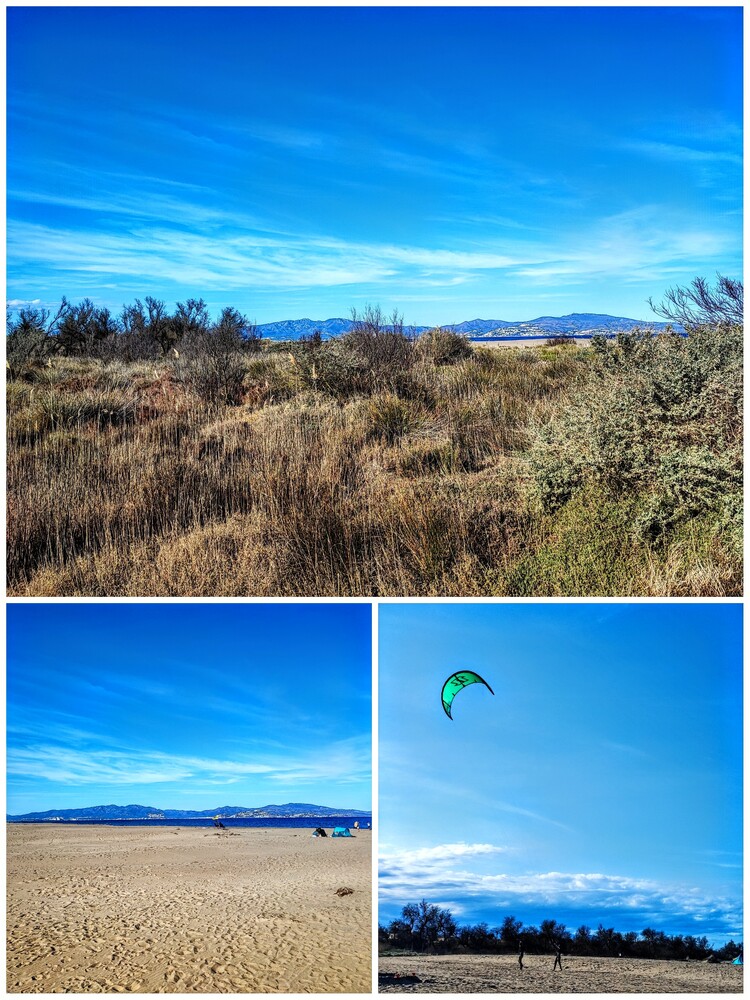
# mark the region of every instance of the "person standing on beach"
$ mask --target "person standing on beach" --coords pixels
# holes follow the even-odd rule
[[[555,959],[553,967],[553,972],[559,967],[562,972],[561,949],[561,944],[558,942],[553,942],[553,946],[555,951]]]
[[[519,968],[522,972],[524,967],[523,962],[524,952],[522,940],[519,939],[518,948],[518,957]]]

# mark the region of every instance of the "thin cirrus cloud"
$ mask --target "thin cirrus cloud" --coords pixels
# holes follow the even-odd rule
[[[49,744],[38,744],[8,748],[7,771],[9,779],[40,779],[65,785],[98,784],[124,785],[163,784],[178,781],[197,781],[218,784],[235,782],[248,776],[261,776],[279,783],[301,783],[332,779],[345,783],[360,781],[369,777],[369,744],[367,740],[358,739],[343,741],[319,748],[316,753],[275,760],[244,761],[165,753],[157,751],[130,751],[108,747],[80,749]]]
[[[505,853],[507,848],[492,844],[459,842],[399,851],[392,854],[387,845],[381,845],[381,855],[386,861],[405,869],[415,866],[421,866],[426,865],[441,869],[453,863],[456,859],[471,856]]]
[[[296,288],[367,283],[408,276],[415,269],[423,279],[448,272],[449,280],[463,280],[462,272],[502,269],[521,263],[528,258],[490,252],[453,251],[359,243],[315,237],[269,237],[247,232],[232,235],[188,232],[146,226],[118,234],[57,228],[33,223],[16,223],[10,229],[8,240],[15,268],[44,266],[72,276],[76,282],[95,286],[103,275],[117,273],[122,278],[158,278],[175,284],[194,283],[203,289],[230,289],[254,286]]]
[[[699,254],[704,260],[718,259],[731,248],[731,235],[692,226],[664,226],[654,205],[599,220],[566,247],[554,240],[483,246],[473,249],[447,249],[359,242],[315,235],[271,234],[243,228],[227,232],[218,213],[172,199],[153,199],[147,214],[160,219],[158,224],[131,225],[125,231],[62,227],[26,221],[8,222],[8,250],[13,272],[26,273],[44,269],[68,275],[73,282],[91,288],[115,273],[119,282],[158,279],[179,286],[192,283],[205,290],[227,290],[251,287],[297,288],[438,279],[459,282],[470,281],[477,272],[504,272],[542,282],[554,276],[589,279],[593,275],[618,275],[624,280],[639,280],[647,273],[669,275],[671,270]],[[174,219],[213,219],[215,228],[175,229]],[[143,213],[136,200],[124,199],[114,209],[129,216]],[[97,210],[101,204],[94,198],[87,206]],[[70,198],[83,208],[87,199]]]
[[[726,149],[702,149],[672,142],[648,140],[637,140],[622,143],[622,148],[649,156],[658,159],[681,162],[710,163],[716,163],[725,162],[740,167],[743,161],[742,156],[739,152]]]

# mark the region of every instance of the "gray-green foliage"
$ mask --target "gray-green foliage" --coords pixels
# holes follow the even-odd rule
[[[424,333],[415,341],[415,349],[418,355],[427,359],[438,365],[444,365],[451,364],[471,356],[473,350],[467,336],[451,330],[437,327]]]
[[[742,328],[737,325],[699,327],[687,337],[638,331],[618,337],[614,342],[603,340],[594,343],[592,365],[583,371],[570,401],[540,431],[530,456],[536,491],[546,509],[555,511],[587,485],[597,485],[613,498],[632,493],[641,499],[634,525],[642,535],[653,538],[681,521],[712,511],[719,520],[737,525],[741,491]]]

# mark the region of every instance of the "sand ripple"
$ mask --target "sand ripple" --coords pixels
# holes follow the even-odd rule
[[[364,831],[351,840],[315,839],[306,830],[240,829],[235,836],[220,836],[206,829],[88,827],[9,826],[8,830],[7,927],[7,992],[173,992],[180,993],[371,992],[371,836]],[[341,897],[335,891],[343,884],[354,891]]]

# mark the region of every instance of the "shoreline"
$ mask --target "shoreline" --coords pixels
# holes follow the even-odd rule
[[[93,820],[89,819],[60,821],[54,820],[41,821],[35,820],[6,820],[6,827],[38,827],[42,828],[59,827],[97,827],[116,826],[123,828],[120,824],[128,824],[128,828],[159,829],[181,828],[186,829],[214,829],[213,819],[165,819],[153,820],[149,819],[111,818],[113,819]],[[334,825],[327,821],[331,817],[300,817],[311,820],[309,824],[279,824],[247,823],[245,819],[229,817],[219,817],[222,823],[238,829],[267,830],[312,830],[320,827],[333,829]],[[358,832],[371,832],[371,825],[355,828],[351,822],[348,829]],[[347,824],[336,823],[335,826]]]
[[[7,992],[266,993],[371,993],[371,830],[359,830],[350,838],[314,838],[307,827],[232,827],[222,831],[206,826],[182,826],[178,823],[148,827],[69,823],[7,824]]]
[[[555,333],[544,337],[530,337],[524,338],[495,340],[478,338],[469,340],[472,347],[483,347],[504,349],[518,347],[522,348],[535,347],[548,347],[548,340],[555,337]],[[569,341],[565,346],[586,347],[591,345],[592,336],[585,337],[577,336]]]

